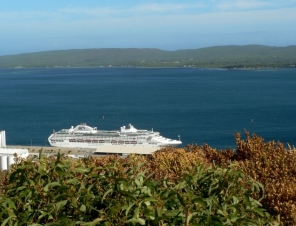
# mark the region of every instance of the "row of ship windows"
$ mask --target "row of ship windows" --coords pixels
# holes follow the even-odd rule
[[[59,142],[64,142],[64,140],[51,140],[52,143]]]
[[[80,137],[80,139],[106,139],[120,139],[120,136],[117,136],[113,138],[110,138],[110,136],[103,137],[105,136],[98,137],[82,136],[84,137]],[[147,136],[139,136],[135,137],[129,136],[124,136],[124,139],[135,140],[143,139],[146,140],[147,138]],[[61,136],[58,138],[63,139],[67,139],[70,137],[66,136]]]
[[[137,144],[137,141],[126,141],[118,140],[120,141],[114,140],[90,140],[76,139],[78,140],[74,139],[70,139],[69,142],[73,142],[86,143],[110,143],[114,144],[118,143],[121,144],[125,143],[126,144]]]
[[[120,141],[114,140],[85,140],[80,139],[74,140],[76,139],[70,139],[69,142],[86,143],[103,143],[120,144],[138,144],[138,142],[136,141],[126,141],[118,140]],[[64,142],[64,140],[51,140],[52,143],[60,142]],[[142,142],[139,142],[139,144],[142,144]],[[155,143],[150,143],[153,144],[157,144]]]
[[[73,142],[88,143],[111,143],[109,142],[114,143],[127,143],[135,144],[138,142],[136,141],[126,141],[118,140],[120,141],[114,140],[90,140],[76,139],[78,140],[74,139],[70,139],[69,142]],[[52,143],[59,142],[64,142],[64,140],[51,140]]]

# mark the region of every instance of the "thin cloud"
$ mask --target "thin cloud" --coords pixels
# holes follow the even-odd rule
[[[218,30],[223,29],[227,26],[232,29],[235,27],[240,30],[246,29],[249,30],[259,27],[264,30],[269,29],[279,29],[284,26],[290,26],[294,29],[292,22],[296,20],[295,7],[293,8],[261,10],[232,11],[209,12],[205,13],[194,13],[188,14],[181,12],[172,14],[168,13],[156,13],[152,15],[143,13],[124,13],[120,10],[121,13],[116,13],[116,16],[112,15],[118,9],[107,8],[85,9],[66,9],[69,11],[49,12],[5,13],[0,14],[0,19],[4,22],[0,24],[0,28],[18,26],[18,29],[25,29],[29,27],[43,30],[49,28],[53,30],[63,29],[67,30],[71,28],[73,31],[81,29],[86,30],[88,29],[94,32],[93,27],[100,28],[99,32],[103,32],[102,29],[111,30],[115,32],[119,29],[143,31],[147,30],[151,31],[157,29],[158,32],[171,30],[184,31],[189,31],[193,29],[200,29],[205,32],[208,28]],[[132,9],[125,9],[139,12],[139,8],[135,7]],[[81,16],[80,13],[85,13],[90,16]],[[173,9],[177,10],[183,8],[180,6]],[[149,8],[154,13],[156,9]],[[273,24],[273,26],[266,26],[269,24]]]
[[[59,13],[68,14],[76,14],[93,15],[98,15],[105,14],[107,15],[114,14],[119,11],[115,8],[109,7],[97,7],[93,8],[81,7],[67,7],[58,10]]]
[[[196,8],[202,8],[206,6],[206,5],[202,3],[198,4],[189,4],[191,3],[185,4],[167,4],[151,3],[153,4],[138,5],[131,8],[130,11],[137,12],[155,13],[172,12],[177,12],[175,13],[183,12],[189,9]]]
[[[62,13],[73,14],[82,14],[90,16],[103,16],[101,15],[118,17],[123,15],[128,16],[148,14],[158,14],[162,13],[167,14],[186,14],[188,10],[204,8],[206,5],[201,3],[199,4],[170,4],[150,3],[148,4],[141,4],[130,7],[107,7],[85,8],[70,7],[62,9],[58,11]]]
[[[209,0],[207,1],[201,1],[198,3],[190,3],[186,2],[177,4],[171,3],[158,3],[140,4],[128,7],[123,5],[110,7],[68,7],[62,8],[52,11],[40,11],[4,12],[0,13],[0,18],[4,21],[13,22],[17,20],[21,22],[28,20],[52,20],[52,21],[72,19],[74,21],[78,21],[87,19],[112,18],[132,18],[136,16],[139,17],[159,15],[161,16],[170,15],[174,16],[175,15],[196,15],[212,13],[245,11],[260,10],[268,10],[295,7],[295,0],[285,1],[284,3],[273,0]]]
[[[220,11],[241,11],[254,10],[273,9],[278,8],[276,9],[288,7],[294,3],[295,5],[295,1],[287,1],[287,2],[271,0],[227,0],[225,1],[219,1],[215,6],[216,9]]]
[[[219,33],[227,31],[232,32],[272,31],[277,32],[282,31],[283,29],[295,31],[294,21],[296,21],[296,7],[277,8],[273,8],[258,10],[268,1],[248,1],[238,0],[233,2],[233,6],[227,6],[228,1],[214,1],[219,3],[212,7],[213,1],[198,4],[189,3],[179,4],[143,4],[125,8],[121,6],[113,7],[82,8],[76,7],[67,7],[52,11],[20,12],[0,13],[1,24],[0,29],[6,31],[2,36],[8,37],[13,34],[17,36],[20,33],[27,37],[35,35],[41,36],[45,34],[49,36],[58,35],[67,37],[84,35],[90,37],[98,37],[109,34],[116,36],[135,34],[143,35],[153,33],[155,36],[176,33],[182,33],[187,34],[192,32],[201,33],[211,33],[215,31]],[[271,0],[270,7],[275,5],[275,2]],[[216,9],[220,7],[220,11]],[[189,14],[187,10],[191,10]]]
[[[11,20],[12,22],[18,20],[22,21],[29,20],[41,19],[50,16],[48,15],[52,15],[52,12],[51,14],[47,12],[39,11],[28,11],[26,12],[0,12],[0,18],[3,20]]]
[[[224,2],[218,5],[217,8],[220,10],[228,10],[245,10],[256,9],[260,9],[267,6],[270,6],[270,4],[266,2],[260,1],[226,1],[228,2]]]

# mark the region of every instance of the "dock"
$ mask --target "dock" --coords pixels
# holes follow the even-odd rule
[[[76,156],[97,155],[118,154],[131,154],[137,152],[135,153],[142,154],[150,154],[155,152],[156,151],[161,149],[163,147],[155,147],[137,146],[133,147],[133,146],[110,145],[106,145],[93,148],[67,148],[63,147],[41,146],[16,146],[8,145],[7,148],[16,149],[26,149],[29,151],[29,155],[37,155],[41,149],[44,155],[54,155],[58,153],[65,154],[70,155],[68,156],[73,156],[78,155]]]
[[[30,155],[34,155],[39,153],[40,150],[42,150],[43,154],[54,154],[52,155],[59,153],[63,154],[80,155],[88,155],[93,153],[96,149],[86,149],[68,148],[61,147],[43,146],[27,146],[11,145],[7,145],[7,148],[18,149],[26,149],[28,150]]]

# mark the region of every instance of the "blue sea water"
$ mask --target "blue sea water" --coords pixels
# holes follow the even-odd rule
[[[117,129],[121,126],[131,123],[138,129],[152,129],[160,132],[163,136],[175,139],[180,135],[184,147],[188,144],[197,144],[202,145],[206,143],[217,149],[236,148],[234,134],[238,132],[244,134],[244,129],[252,133],[262,136],[266,141],[273,140],[296,145],[296,122],[295,118],[296,108],[296,69],[260,70],[217,70],[189,68],[49,68],[30,69],[18,68],[16,69],[0,69],[0,130],[6,130],[7,145],[44,145],[48,146],[47,138],[51,133],[53,129],[57,131],[84,122],[99,129]]]

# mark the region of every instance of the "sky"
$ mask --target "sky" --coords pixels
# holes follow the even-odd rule
[[[255,44],[273,46],[283,46],[296,45],[296,0],[184,0],[180,1],[172,0],[145,1],[139,0],[52,0],[48,1],[34,0],[0,0],[0,56],[54,50],[97,48],[156,48],[164,50],[195,49],[214,46]]]

